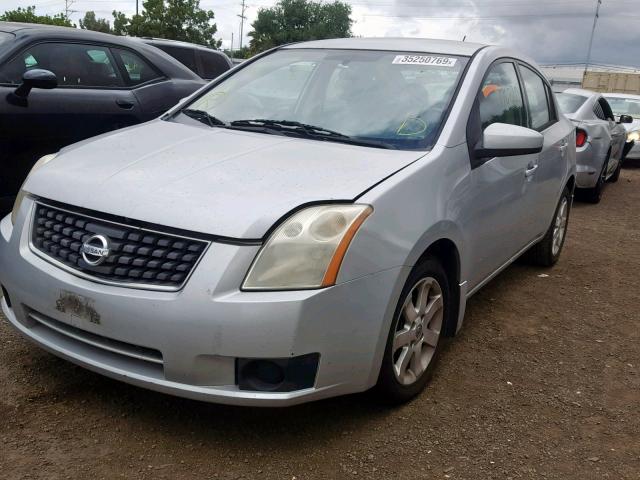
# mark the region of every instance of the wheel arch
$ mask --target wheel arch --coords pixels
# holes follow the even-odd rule
[[[567,187],[573,196],[576,186],[576,179],[575,175],[572,174],[568,179],[565,185],[565,189]]]
[[[456,244],[451,238],[444,237],[433,241],[426,247],[414,265],[420,264],[426,257],[434,257],[441,263],[447,275],[449,282],[449,286],[452,297],[450,304],[452,309],[448,322],[443,332],[446,337],[451,337],[456,334],[459,312],[461,290],[460,286],[461,270],[460,250]]]

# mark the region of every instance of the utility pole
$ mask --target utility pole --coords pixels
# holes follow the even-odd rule
[[[247,17],[245,15],[246,9],[245,0],[242,0],[241,7],[241,14],[237,16],[241,19],[240,28],[240,38],[239,42],[240,48],[239,46],[241,52],[242,49],[243,37],[243,29],[244,21],[245,21]]]
[[[65,19],[68,20],[69,20],[69,14],[75,12],[75,10],[71,10],[70,8],[73,4],[75,0],[65,0]]]
[[[599,17],[600,8],[602,4],[602,0],[597,0],[597,4],[596,9],[593,25],[590,38],[589,46],[586,63],[585,67],[584,76],[586,76],[588,68],[589,68],[591,60],[592,49],[595,32],[597,24]]]
[[[136,0],[136,16],[140,15],[139,14],[139,0]]]

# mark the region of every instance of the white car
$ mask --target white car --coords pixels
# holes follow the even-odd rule
[[[197,399],[241,405],[285,405],[376,388],[392,401],[407,401],[425,388],[441,350],[442,338],[455,335],[462,326],[467,299],[525,252],[538,265],[550,267],[558,261],[564,243],[575,182],[575,128],[559,111],[550,87],[532,60],[506,48],[434,40],[353,38],[293,44],[272,50],[231,70],[157,120],[77,144],[42,159],[26,181],[12,214],[0,223],[0,281],[4,295],[1,306],[10,323],[26,337],[55,354],[97,372],[144,387]]]
[[[604,96],[610,104],[614,114],[619,117],[626,115],[632,117],[632,122],[624,124],[627,131],[628,152],[624,158],[632,159],[636,160],[640,159],[640,95],[636,95],[615,93],[606,93]]]

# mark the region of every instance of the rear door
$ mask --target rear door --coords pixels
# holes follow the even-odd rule
[[[139,122],[141,111],[138,101],[127,84],[108,46],[103,45],[54,41],[33,44],[20,51],[0,67],[0,77],[4,83],[0,87],[0,159],[3,171],[0,195],[15,194],[34,162],[42,155],[54,152],[67,145],[102,133],[131,125]],[[32,89],[28,97],[26,106],[13,105],[6,100],[7,94],[18,86],[25,71],[39,68],[49,70],[57,75],[58,87],[51,90]]]
[[[536,170],[529,173],[527,180],[530,184],[527,194],[526,205],[526,210],[532,229],[532,235],[536,237],[544,234],[550,226],[563,187],[562,182],[565,177],[568,150],[571,146],[573,128],[564,122],[560,122],[549,85],[537,71],[527,65],[520,63],[519,70],[527,105],[529,128],[540,132],[544,137],[543,151],[539,154]]]
[[[166,76],[155,66],[136,52],[122,48],[112,48],[113,54],[117,62],[122,68],[125,81],[132,91],[140,106],[140,116],[143,122],[156,118],[178,103],[180,99],[189,95],[201,86],[197,82],[171,79]]]

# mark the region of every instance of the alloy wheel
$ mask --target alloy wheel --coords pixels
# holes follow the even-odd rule
[[[400,384],[407,386],[416,382],[425,372],[434,355],[441,333],[444,315],[444,301],[441,286],[435,278],[430,277],[420,280],[410,291],[405,300],[397,321],[393,340],[392,355],[393,368],[395,376]]]
[[[566,196],[562,198],[555,220],[553,234],[552,253],[554,257],[557,256],[563,244],[566,233],[566,229],[568,221],[569,202]]]

